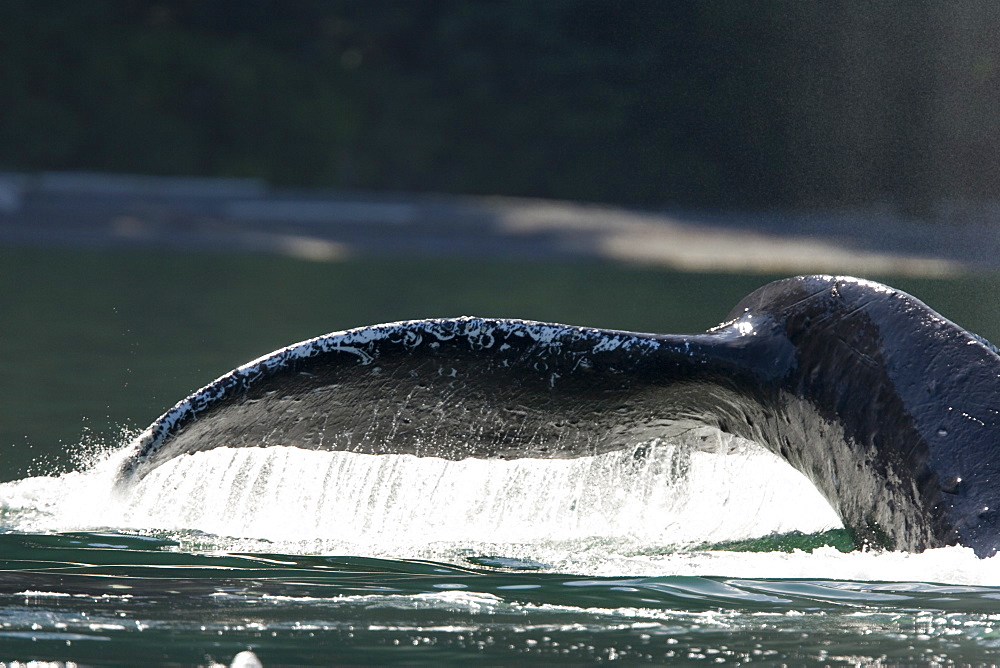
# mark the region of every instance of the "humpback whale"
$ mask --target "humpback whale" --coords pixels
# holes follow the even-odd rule
[[[737,304],[723,323],[699,335],[644,334],[519,320],[468,317],[397,322],[333,333],[283,348],[231,371],[175,405],[137,437],[119,475],[119,485],[138,478],[173,457],[214,448],[283,445],[374,454],[397,453],[448,458],[544,458],[594,455],[699,428],[712,428],[760,443],[804,474],[829,501],[859,545],[917,552],[939,546],[966,545],[982,558],[995,554],[1000,544],[1000,353],[986,340],[963,329],[904,292],[857,278],[816,275],[784,279],[761,287]]]

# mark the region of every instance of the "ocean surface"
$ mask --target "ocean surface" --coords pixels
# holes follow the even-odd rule
[[[176,459],[129,488],[114,479],[129,436],[119,425],[142,429],[177,400],[226,371],[283,345],[330,331],[409,318],[473,315],[525,318],[638,331],[697,332],[718,323],[741,297],[775,277],[699,274],[610,265],[365,259],[320,264],[259,255],[141,250],[86,252],[0,247],[0,662],[73,662],[95,665],[227,665],[248,649],[265,665],[547,665],[597,662],[756,665],[1000,665],[1000,558],[980,560],[963,547],[904,554],[856,550],[825,501],[790,467],[745,441],[692,438],[579,460],[464,461],[309,452],[285,448],[216,450]],[[933,280],[880,278],[921,298],[948,317],[996,342],[1000,336],[1000,277],[984,276]]]
[[[1000,560],[979,560],[964,547],[910,554],[855,551],[830,507],[798,472],[754,444],[720,437],[714,442],[690,438],[577,460],[455,461],[303,451],[294,448],[220,449],[172,460],[132,487],[115,485],[123,450],[89,452],[77,472],[26,478],[1,485],[0,660],[75,661],[82,664],[228,664],[239,651],[250,650],[265,664],[573,664],[610,661],[723,664],[922,665],[1000,663]]]

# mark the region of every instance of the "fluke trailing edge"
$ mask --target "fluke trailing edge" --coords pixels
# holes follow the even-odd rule
[[[777,281],[755,291],[736,306],[723,324],[699,335],[639,334],[524,321],[469,318],[423,320],[373,326],[318,337],[277,351],[234,370],[177,404],[136,439],[135,451],[122,470],[122,481],[141,475],[177,455],[216,448],[279,445],[380,454],[399,453],[450,458],[578,457],[610,451],[703,425],[758,442],[787,460],[818,487],[859,541],[894,549],[915,551],[952,544],[970,545],[980,557],[994,554],[1000,546],[1000,355],[995,347],[944,318],[910,295],[876,283],[845,277],[807,276]]]

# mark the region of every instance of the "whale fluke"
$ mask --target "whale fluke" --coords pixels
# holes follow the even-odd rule
[[[139,435],[120,475],[123,484],[178,455],[216,448],[279,445],[380,454],[398,453],[449,458],[579,457],[615,450],[698,427],[709,427],[760,443],[804,473],[826,497],[859,543],[910,551],[957,544],[971,546],[980,557],[995,554],[1000,543],[1000,355],[989,343],[946,319],[910,295],[874,282],[845,277],[803,276],[770,283],[741,300],[721,325],[697,336],[644,334],[525,321],[466,317],[399,322],[334,333],[289,346],[233,370],[177,404]]]

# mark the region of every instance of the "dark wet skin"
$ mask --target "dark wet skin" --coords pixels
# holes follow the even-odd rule
[[[124,465],[122,481],[137,477],[175,456],[214,448],[278,445],[379,454],[400,453],[451,458],[581,457],[623,448],[704,425],[758,442],[804,473],[831,503],[858,543],[909,551],[956,544],[971,546],[980,557],[994,554],[1000,544],[1000,358],[995,349],[906,294],[875,283],[842,277],[806,276],[766,284],[739,303],[721,326],[699,335],[638,334],[521,321],[468,318],[397,323],[319,337],[243,366],[200,390],[159,419],[138,440],[136,454]]]

